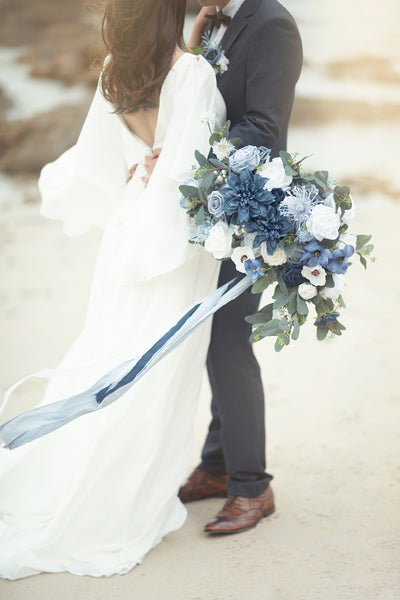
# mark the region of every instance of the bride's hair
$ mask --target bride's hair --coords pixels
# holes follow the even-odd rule
[[[186,0],[108,0],[102,20],[102,34],[108,58],[104,62],[101,81],[102,91],[106,99],[114,105],[117,113],[132,113],[141,108],[157,107],[161,86],[171,66],[173,55],[177,45],[184,49],[183,30],[185,16]]]

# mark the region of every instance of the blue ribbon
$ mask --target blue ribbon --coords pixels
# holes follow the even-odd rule
[[[252,285],[251,276],[237,277],[216,290],[200,303],[196,304],[190,309],[149,349],[142,356],[124,362],[107,373],[88,389],[80,394],[43,406],[38,407],[20,414],[0,426],[0,436],[4,443],[4,448],[13,449],[53,431],[82,415],[104,408],[119,398],[154,365],[183,341],[202,323],[220,308],[236,298]]]

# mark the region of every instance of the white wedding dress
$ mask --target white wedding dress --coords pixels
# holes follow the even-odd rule
[[[45,216],[63,219],[66,232],[77,235],[95,223],[105,228],[97,262],[84,329],[52,376],[42,405],[82,391],[117,364],[142,353],[171,326],[186,309],[216,289],[219,264],[200,248],[188,244],[188,218],[180,207],[178,187],[190,173],[195,149],[207,153],[209,132],[203,117],[214,113],[218,123],[223,123],[225,110],[212,69],[204,59],[186,53],[174,64],[162,87],[155,146],[164,148],[146,190],[142,183],[144,157],[151,152],[147,145],[128,131],[98,90],[76,145],[43,170],[40,181]],[[191,453],[192,427],[209,338],[209,321],[152,369],[118,401],[100,411],[82,417],[44,437],[12,451],[0,449],[0,577],[14,579],[41,572],[62,572],[96,576],[126,573],[168,533],[182,526],[187,513],[176,494],[185,476]],[[139,164],[134,177],[126,184],[129,167]]]

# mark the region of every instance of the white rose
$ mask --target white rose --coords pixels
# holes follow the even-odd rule
[[[317,291],[315,287],[311,284],[307,283],[304,283],[299,286],[298,291],[299,295],[305,300],[309,300],[316,296],[317,295]]]
[[[260,171],[260,175],[269,179],[263,188],[267,190],[271,190],[274,188],[281,188],[285,190],[289,187],[292,181],[292,176],[286,175],[282,161],[279,157],[272,160],[273,161],[268,161],[261,167]]]
[[[342,222],[347,225],[350,225],[354,219],[355,215],[355,205],[353,200],[352,203],[352,207],[349,209],[344,211],[344,214],[342,218]]]
[[[331,207],[321,204],[317,204],[313,209],[306,223],[307,229],[313,236],[316,240],[321,241],[325,239],[335,240],[338,236],[338,232],[340,225],[340,217]]]
[[[336,211],[336,204],[334,198],[333,193],[331,193],[323,200],[323,204],[330,207],[331,208]]]
[[[319,294],[324,300],[328,299],[337,300],[342,291],[344,287],[345,281],[345,275],[341,274],[333,274],[333,278],[335,285],[333,288],[326,287],[320,290]]]
[[[237,247],[233,250],[231,258],[235,264],[236,268],[239,272],[246,273],[244,265],[244,261],[248,259],[254,260],[255,257],[254,252],[251,247],[245,246],[240,246],[242,247]]]
[[[205,250],[213,254],[214,259],[221,259],[230,257],[232,253],[231,242],[232,244],[232,228],[223,222],[218,222],[211,228],[208,236],[205,242]]]
[[[271,266],[276,266],[284,264],[287,260],[286,252],[281,248],[277,247],[273,255],[269,255],[267,251],[266,244],[265,242],[262,242],[260,249],[261,249],[261,255],[265,262]]]
[[[326,272],[324,268],[319,265],[312,267],[304,266],[302,269],[301,274],[307,279],[315,286],[320,286],[325,284],[326,280]]]

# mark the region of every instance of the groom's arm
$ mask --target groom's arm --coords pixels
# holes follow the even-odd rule
[[[302,62],[302,50],[301,39],[295,24],[289,20],[277,19],[259,27],[249,49],[246,68],[247,72],[246,87],[246,111],[243,119],[232,128],[229,136],[241,138],[241,145],[261,145],[274,149],[276,154],[280,149],[276,147],[282,128],[289,118],[293,101],[295,85],[301,72]]]

